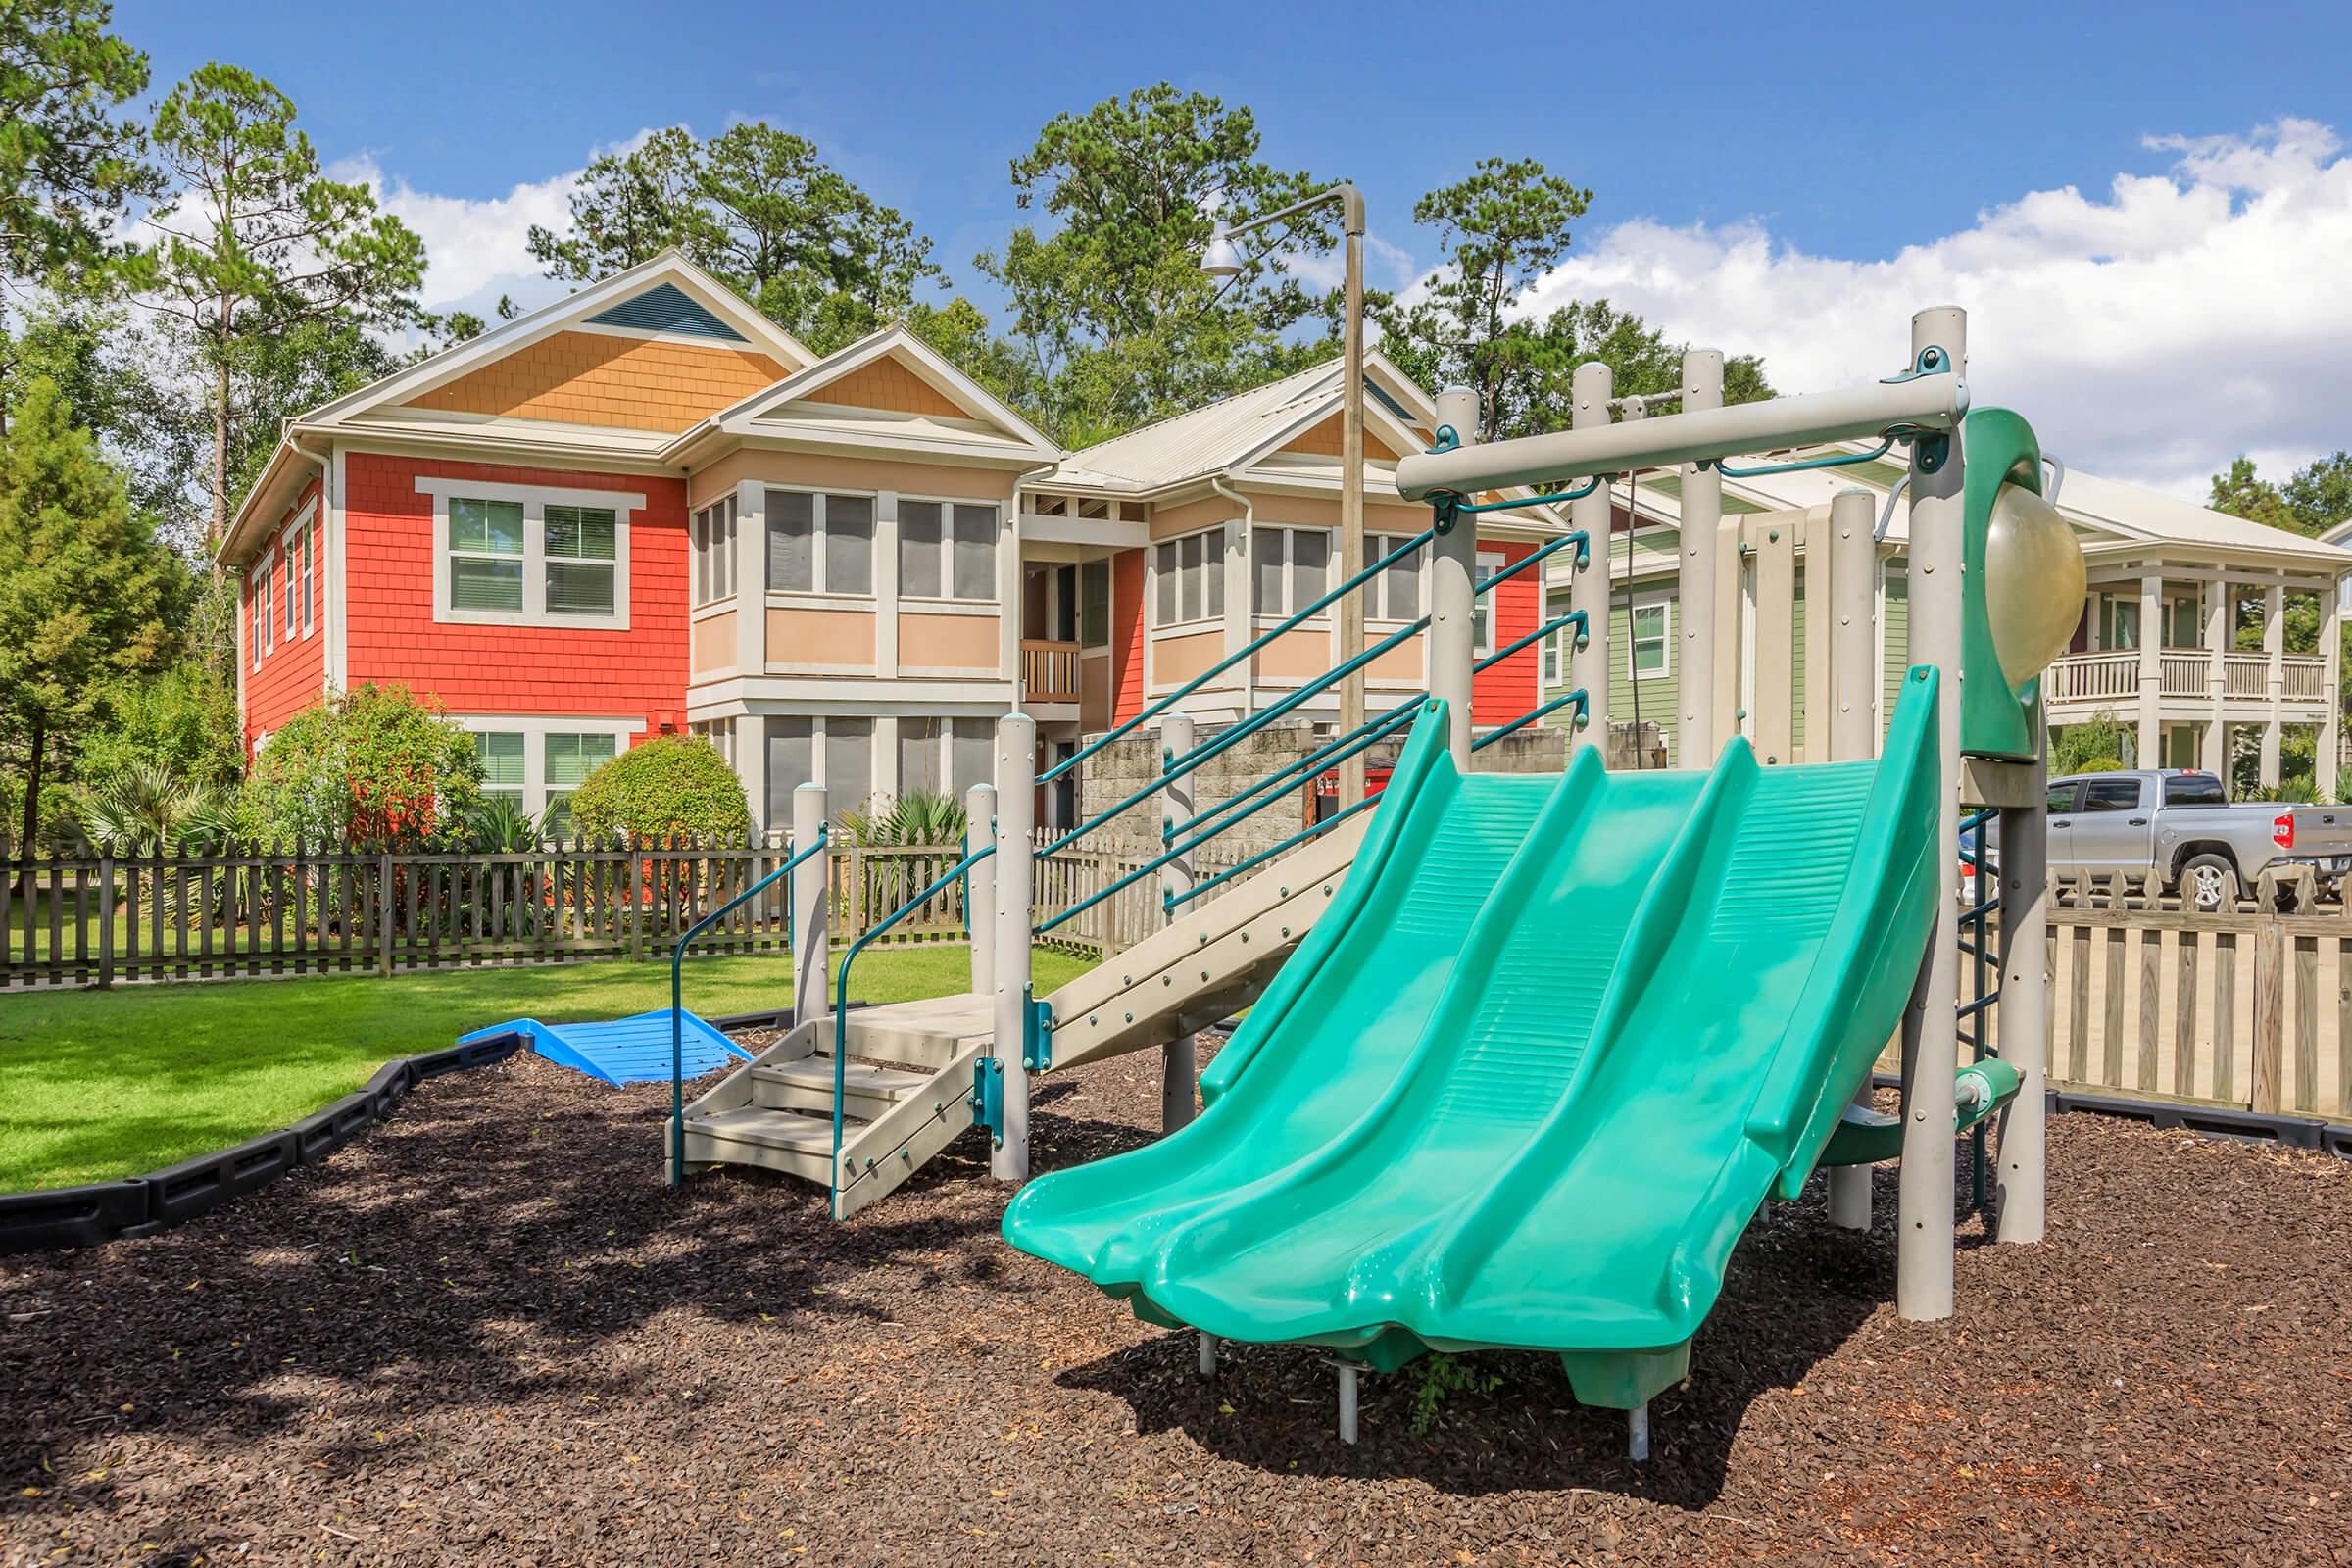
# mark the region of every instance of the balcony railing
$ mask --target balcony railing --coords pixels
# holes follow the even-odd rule
[[[1033,702],[1076,702],[1080,700],[1080,645],[1075,642],[1025,640],[1020,643],[1022,686],[1026,699]]]
[[[2054,703],[2136,703],[2140,690],[2141,654],[2136,649],[2064,656],[2049,668],[2047,696]],[[2205,698],[2209,693],[2214,655],[2202,649],[2166,649],[2158,655],[2159,691],[2164,698]],[[2266,655],[2231,653],[2223,656],[2223,697],[2241,702],[2267,702],[2270,694],[2270,663]],[[2285,655],[2280,662],[2284,698],[2289,701],[2318,702],[2327,699],[2325,661],[2317,656]]]

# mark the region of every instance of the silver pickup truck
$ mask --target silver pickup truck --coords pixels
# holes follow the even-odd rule
[[[2146,877],[2152,872],[2195,909],[2226,908],[2267,867],[2284,862],[2314,865],[2323,888],[2336,886],[2352,866],[2352,808],[2258,803],[2230,804],[2221,780],[2202,771],[2145,770],[2097,773],[2055,779],[2048,785],[2049,863],[2057,871]]]

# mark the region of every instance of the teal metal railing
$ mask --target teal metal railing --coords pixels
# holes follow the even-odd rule
[[[798,866],[825,850],[829,835],[826,825],[820,823],[812,842],[796,853],[742,893],[692,925],[673,947],[671,983],[672,1093],[670,1186],[678,1185],[683,1175],[683,1141],[682,963],[689,945],[705,930],[777,882],[790,876]],[[793,933],[793,910],[787,882],[786,918],[787,949],[791,948]],[[749,1055],[731,1042],[730,1050]]]
[[[996,853],[994,844],[979,851],[966,854],[957,863],[854,941],[839,966],[834,1003],[835,1030],[833,1042],[834,1079],[830,1179],[831,1208],[838,1213],[841,1183],[841,1158],[845,1133],[844,1114],[847,1051],[847,1018],[851,972],[856,959],[867,946],[942,891],[966,876],[974,865]],[[966,928],[974,915],[966,903]]]

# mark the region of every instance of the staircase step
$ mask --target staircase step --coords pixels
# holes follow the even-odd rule
[[[756,1066],[751,1071],[757,1107],[822,1112],[829,1119],[834,1094],[834,1058],[828,1054]],[[929,1080],[924,1073],[871,1065],[852,1058],[843,1070],[844,1108],[852,1118],[870,1119],[886,1111],[894,1102],[921,1089]]]
[[[718,1162],[755,1164],[828,1184],[830,1178],[833,1142],[832,1118],[754,1105],[686,1118],[688,1165]],[[865,1125],[861,1120],[845,1118],[845,1144]]]

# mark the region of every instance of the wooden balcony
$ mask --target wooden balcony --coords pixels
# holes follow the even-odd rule
[[[2127,707],[2140,699],[2141,656],[2137,649],[2064,656],[2049,668],[2045,693],[2053,705],[2084,708]],[[2211,695],[2212,653],[2201,649],[2164,649],[2158,655],[2158,696],[2167,700],[2205,699]],[[2223,655],[2223,699],[2233,708],[2269,704],[2271,663],[2265,654],[2232,652]],[[2327,701],[2325,659],[2311,655],[2285,655],[2281,662],[2282,696],[2288,703],[2313,704]]]
[[[1075,703],[1080,701],[1080,647],[1076,642],[1024,639],[1020,644],[1020,664],[1022,688],[1025,701],[1039,703]]]

